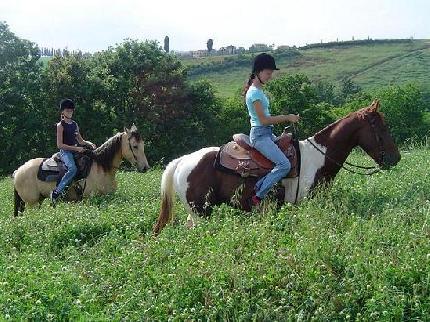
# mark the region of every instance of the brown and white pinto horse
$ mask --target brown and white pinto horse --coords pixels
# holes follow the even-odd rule
[[[359,146],[382,168],[388,168],[397,164],[401,157],[385,123],[383,116],[378,110],[380,102],[374,101],[370,106],[352,113],[328,126],[308,139],[298,142],[301,156],[300,176],[295,178],[282,179],[282,183],[285,188],[282,201],[293,203],[302,200],[319,183],[332,181],[354,147]],[[188,223],[194,224],[194,213],[202,215],[210,215],[211,206],[223,203],[232,203],[232,198],[242,184],[242,192],[238,199],[241,209],[249,210],[249,199],[253,191],[257,178],[242,178],[233,174],[226,173],[214,168],[214,161],[219,147],[208,147],[176,159],[169,163],[162,176],[161,189],[162,201],[160,214],[153,233],[158,234],[161,230],[172,218],[172,209],[175,190],[190,212]]]

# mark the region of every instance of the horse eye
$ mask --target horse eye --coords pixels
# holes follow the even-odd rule
[[[138,146],[136,145],[132,147],[135,149],[138,149]]]

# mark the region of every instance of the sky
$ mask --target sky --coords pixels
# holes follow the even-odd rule
[[[129,0],[118,1],[102,0],[0,0],[0,21],[5,21],[16,35],[34,42],[43,47],[78,49],[91,52],[102,50],[120,43],[125,39],[156,40],[163,44],[164,36],[169,35],[171,50],[182,51],[205,49],[208,38],[214,39],[214,49],[230,45],[248,47],[255,43],[297,46],[323,41],[362,39],[369,37],[374,39],[391,38],[430,38],[430,0],[424,0],[293,0],[249,0],[245,1],[223,0],[212,1],[200,0],[165,1]]]

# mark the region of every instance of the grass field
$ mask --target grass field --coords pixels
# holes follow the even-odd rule
[[[319,191],[313,199],[306,200],[299,206],[285,205],[278,211],[268,202],[262,210],[247,214],[224,205],[215,209],[213,216],[205,220],[193,231],[183,226],[186,216],[184,208],[178,203],[175,209],[178,223],[167,227],[158,238],[151,237],[151,229],[159,212],[159,186],[162,170],[153,170],[145,174],[130,172],[119,173],[119,191],[108,196],[94,197],[77,204],[60,204],[54,209],[46,202],[39,208],[28,210],[22,217],[12,218],[12,183],[10,178],[0,179],[0,319],[27,320],[124,320],[311,320],[406,320],[425,321],[430,315],[430,178],[428,174],[430,163],[428,146],[418,146],[402,151],[402,161],[392,170],[369,177],[353,175],[342,171],[331,188]],[[352,158],[355,162],[370,163],[368,159],[356,152]]]
[[[430,40],[416,40],[411,43],[361,45],[333,48],[321,48],[301,50],[301,56],[293,59],[289,58],[280,59],[277,63],[281,69],[278,75],[296,73],[303,73],[307,75],[313,80],[325,80],[337,83],[344,77],[348,77],[365,89],[373,89],[392,84],[402,84],[408,82],[415,82],[422,85],[426,91],[430,91]],[[208,73],[192,77],[192,79],[207,79],[213,83],[220,96],[228,97],[233,95],[242,87],[250,72],[251,66],[251,60],[249,68],[234,68],[228,71]],[[186,65],[198,64],[205,61],[205,57],[193,60],[187,60]]]

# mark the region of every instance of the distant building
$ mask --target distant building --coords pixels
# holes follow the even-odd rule
[[[236,54],[236,47],[232,45],[228,46],[227,45],[226,50],[227,54],[230,55]]]
[[[227,54],[227,50],[226,47],[220,47],[217,52],[219,55],[225,55]]]
[[[247,50],[243,47],[239,47],[237,50],[237,53],[240,54],[247,52],[245,51]]]
[[[277,49],[278,50],[282,51],[283,50],[288,50],[293,48],[287,45],[280,45],[282,46],[278,46]]]
[[[209,54],[208,50],[198,50],[196,51],[192,51],[192,57],[196,58],[209,56]]]
[[[192,57],[192,52],[190,51],[176,51],[173,53],[177,56],[182,57]]]
[[[270,51],[271,49],[268,45],[264,44],[260,44],[256,43],[258,44],[253,44],[249,49],[250,52],[257,52]]]

